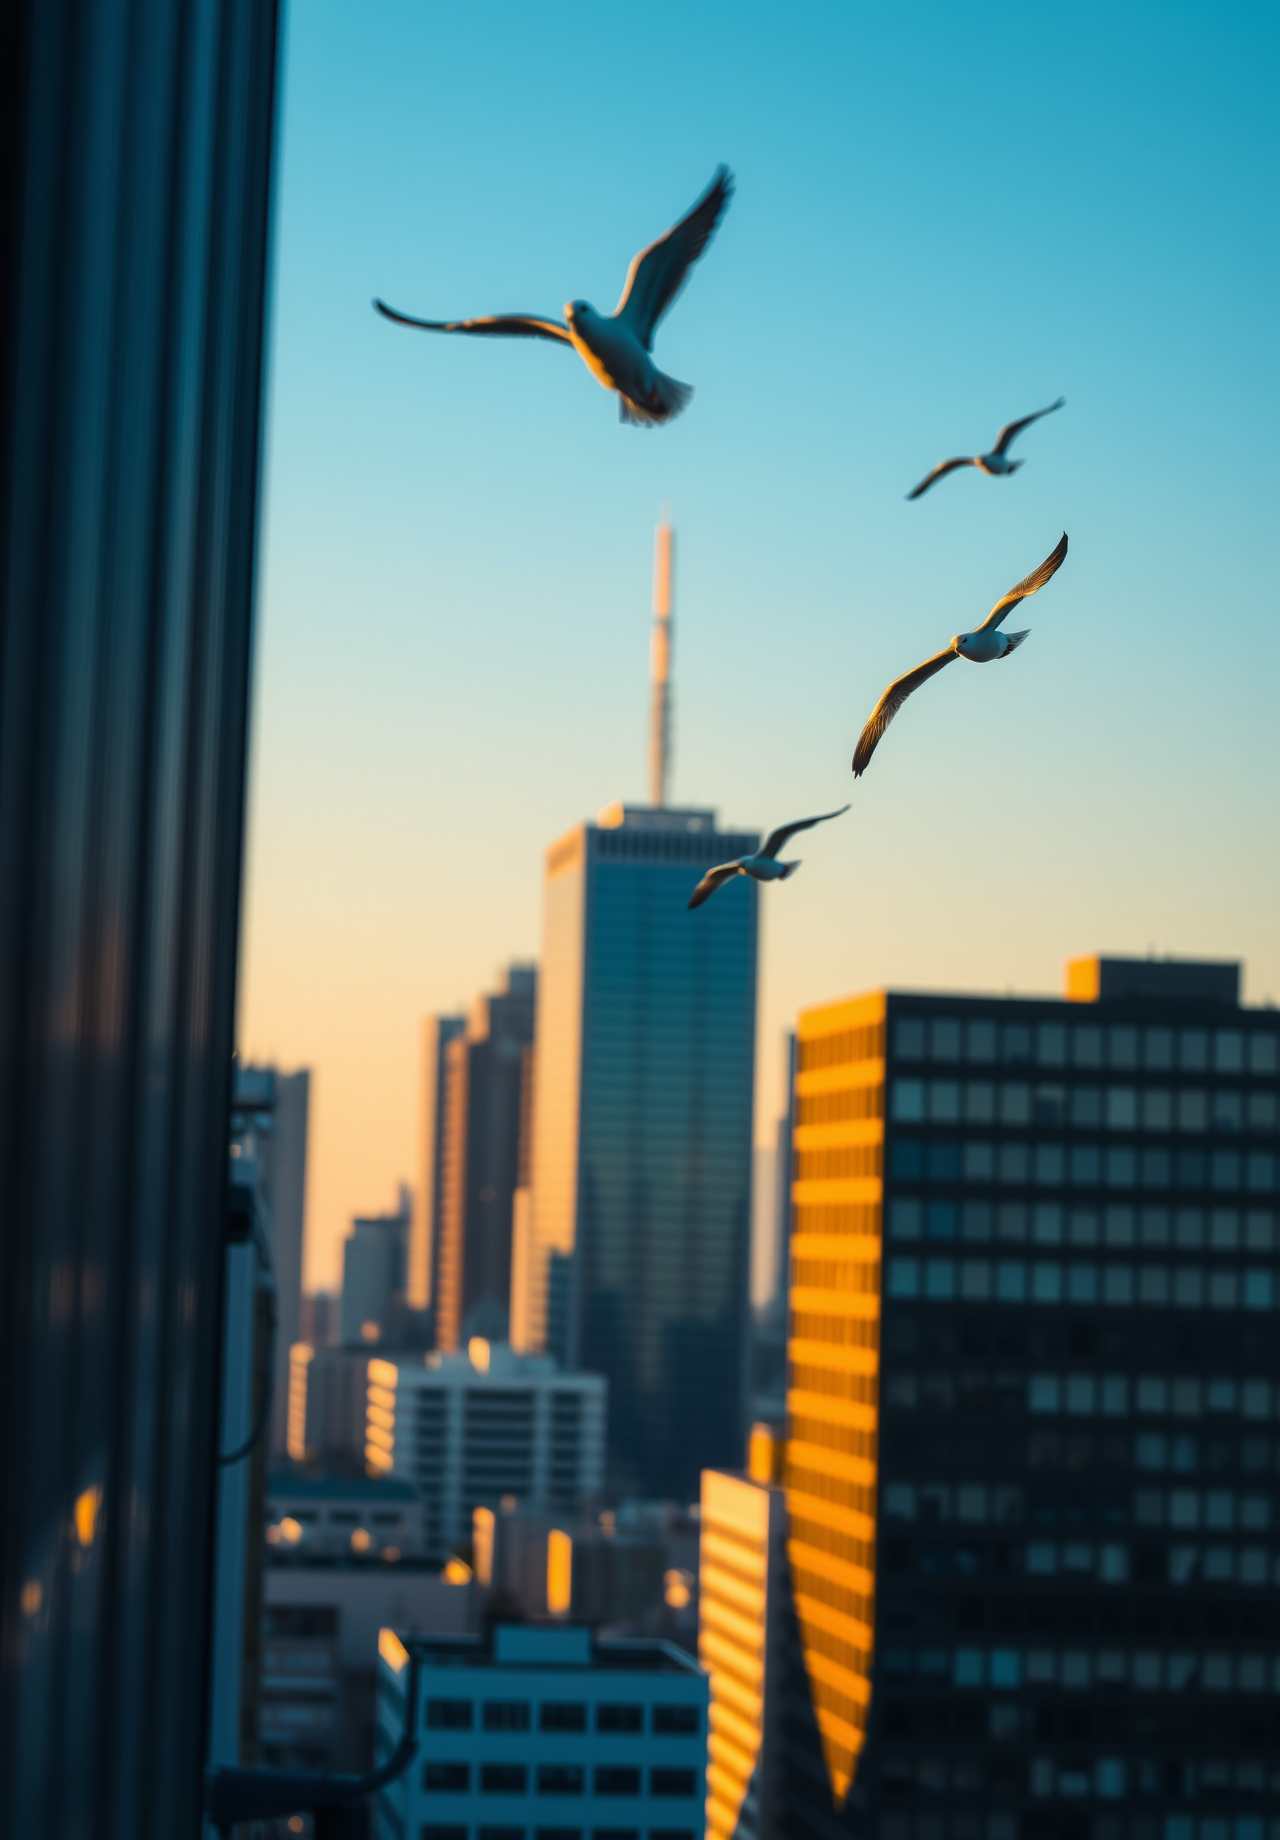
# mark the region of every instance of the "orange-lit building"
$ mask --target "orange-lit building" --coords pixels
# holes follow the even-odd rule
[[[865,1831],[882,1840],[1140,1840],[1147,1835],[1263,1834],[1276,1816],[1274,1695],[1280,1691],[1274,1588],[1280,1577],[1277,1423],[1280,1407],[1280,1020],[1238,1003],[1238,965],[1092,959],[1071,965],[1063,1000],[880,992],[808,1010],[799,1020],[795,1091],[786,1458],[789,1574],[803,1677],[820,1735],[826,1782],[787,1768],[787,1840],[825,1840]]]
[[[795,1616],[829,1781],[828,1808],[845,1803],[866,1736],[874,1639],[874,1617],[885,1074],[885,995],[876,994],[807,1011],[800,1017],[796,1048],[786,1456],[784,1469],[789,1520],[788,1549]]]

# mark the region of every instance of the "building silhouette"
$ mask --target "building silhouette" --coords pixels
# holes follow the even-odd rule
[[[422,1025],[418,1137],[419,1153],[419,1187],[413,1211],[408,1268],[408,1301],[412,1309],[423,1311],[434,1309],[436,1286],[436,1249],[438,1244],[441,1203],[443,1121],[446,1087],[446,1055],[450,1042],[463,1033],[467,1019],[458,1015],[443,1015],[426,1018]]]
[[[520,1260],[525,1293],[513,1312],[525,1345],[608,1376],[610,1389],[609,1468],[614,1484],[627,1492],[694,1499],[701,1468],[738,1461],[744,1429],[757,940],[756,885],[739,877],[702,910],[688,912],[688,897],[707,866],[757,846],[755,834],[719,831],[712,811],[618,807],[568,832],[547,851],[538,1012],[531,1199],[527,1254]]]
[[[429,1178],[435,1203],[434,1317],[436,1347],[453,1353],[473,1335],[504,1342],[508,1337],[512,1258],[513,1202],[520,1175],[520,1140],[526,1088],[531,1077],[537,974],[533,965],[512,965],[503,976],[498,992],[477,998],[464,1029],[453,1033],[443,1048],[443,1086],[439,1115],[437,1167]]]
[[[1276,1469],[1280,1366],[1277,1202],[1280,1017],[1238,1007],[1238,966],[1090,959],[1068,967],[1068,1001],[878,992],[804,1012],[798,1028],[786,1468],[790,1580],[803,1665],[826,1770],[788,1776],[789,1833],[799,1840],[868,1830],[888,1840],[1012,1840],[1020,1834],[1123,1840],[1263,1831],[1279,1812],[1274,1695],[1280,1688]],[[877,1741],[864,1750],[874,1677]]]
[[[399,1324],[398,1305],[403,1302],[406,1280],[411,1213],[409,1191],[401,1186],[398,1210],[386,1214],[353,1218],[351,1231],[343,1245],[343,1285],[340,1306],[340,1340],[343,1347],[356,1347],[399,1339],[392,1334]]]
[[[300,1339],[305,1219],[307,1142],[310,1075],[306,1068],[288,1075],[273,1067],[244,1066],[236,1069],[232,1131],[251,1130],[257,1156],[257,1179],[266,1227],[270,1235],[277,1318],[275,1335],[271,1433],[271,1453],[283,1456],[287,1447],[287,1413],[290,1349]]]

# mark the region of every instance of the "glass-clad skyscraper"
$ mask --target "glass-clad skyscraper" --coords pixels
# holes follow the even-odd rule
[[[741,1461],[745,1375],[757,948],[756,886],[737,877],[704,908],[689,912],[688,896],[707,867],[757,847],[756,835],[718,831],[714,812],[618,806],[567,833],[547,851],[542,961],[537,1015],[532,1214],[523,1296],[512,1311],[524,1344],[608,1376],[610,1386],[609,1462],[614,1485],[651,1494],[693,1498],[701,1469]]]

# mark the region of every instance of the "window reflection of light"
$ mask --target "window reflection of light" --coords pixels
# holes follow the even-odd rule
[[[89,1548],[95,1540],[98,1513],[102,1499],[102,1489],[97,1485],[83,1491],[76,1499],[73,1511],[77,1537],[82,1548]]]
[[[366,1528],[355,1528],[350,1537],[350,1544],[352,1551],[358,1554],[368,1553],[372,1545],[372,1537]]]

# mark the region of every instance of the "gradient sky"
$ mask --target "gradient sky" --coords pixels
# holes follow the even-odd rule
[[[286,28],[240,1037],[244,1054],[314,1068],[308,1278],[333,1282],[349,1215],[385,1206],[414,1170],[418,1019],[466,1003],[504,961],[538,953],[542,849],[614,797],[644,798],[651,531],[665,501],[677,525],[675,798],[760,827],[853,800],[849,816],[801,841],[802,875],[764,895],[758,1136],[772,1134],[782,1030],[799,1006],[874,985],[1056,992],[1065,956],[1094,949],[1243,957],[1249,1002],[1280,995],[1277,865],[1277,456],[1280,11],[1268,4],[992,5],[461,7],[308,0],[290,6]],[[574,355],[540,343],[449,340],[396,329],[370,311],[372,294],[427,317],[616,302],[631,255],[691,205],[723,158],[739,189],[715,243],[657,337],[658,363],[698,389],[684,418],[654,433],[629,429]],[[1026,612],[1034,634],[1005,671],[948,670],[907,706],[856,789],[848,771],[853,740],[885,682],[971,626],[1067,529],[1069,561]],[[936,459],[986,447],[1000,424],[1065,394],[1067,408],[1023,437],[1024,470],[1007,482],[961,472],[913,505],[902,496]]]

